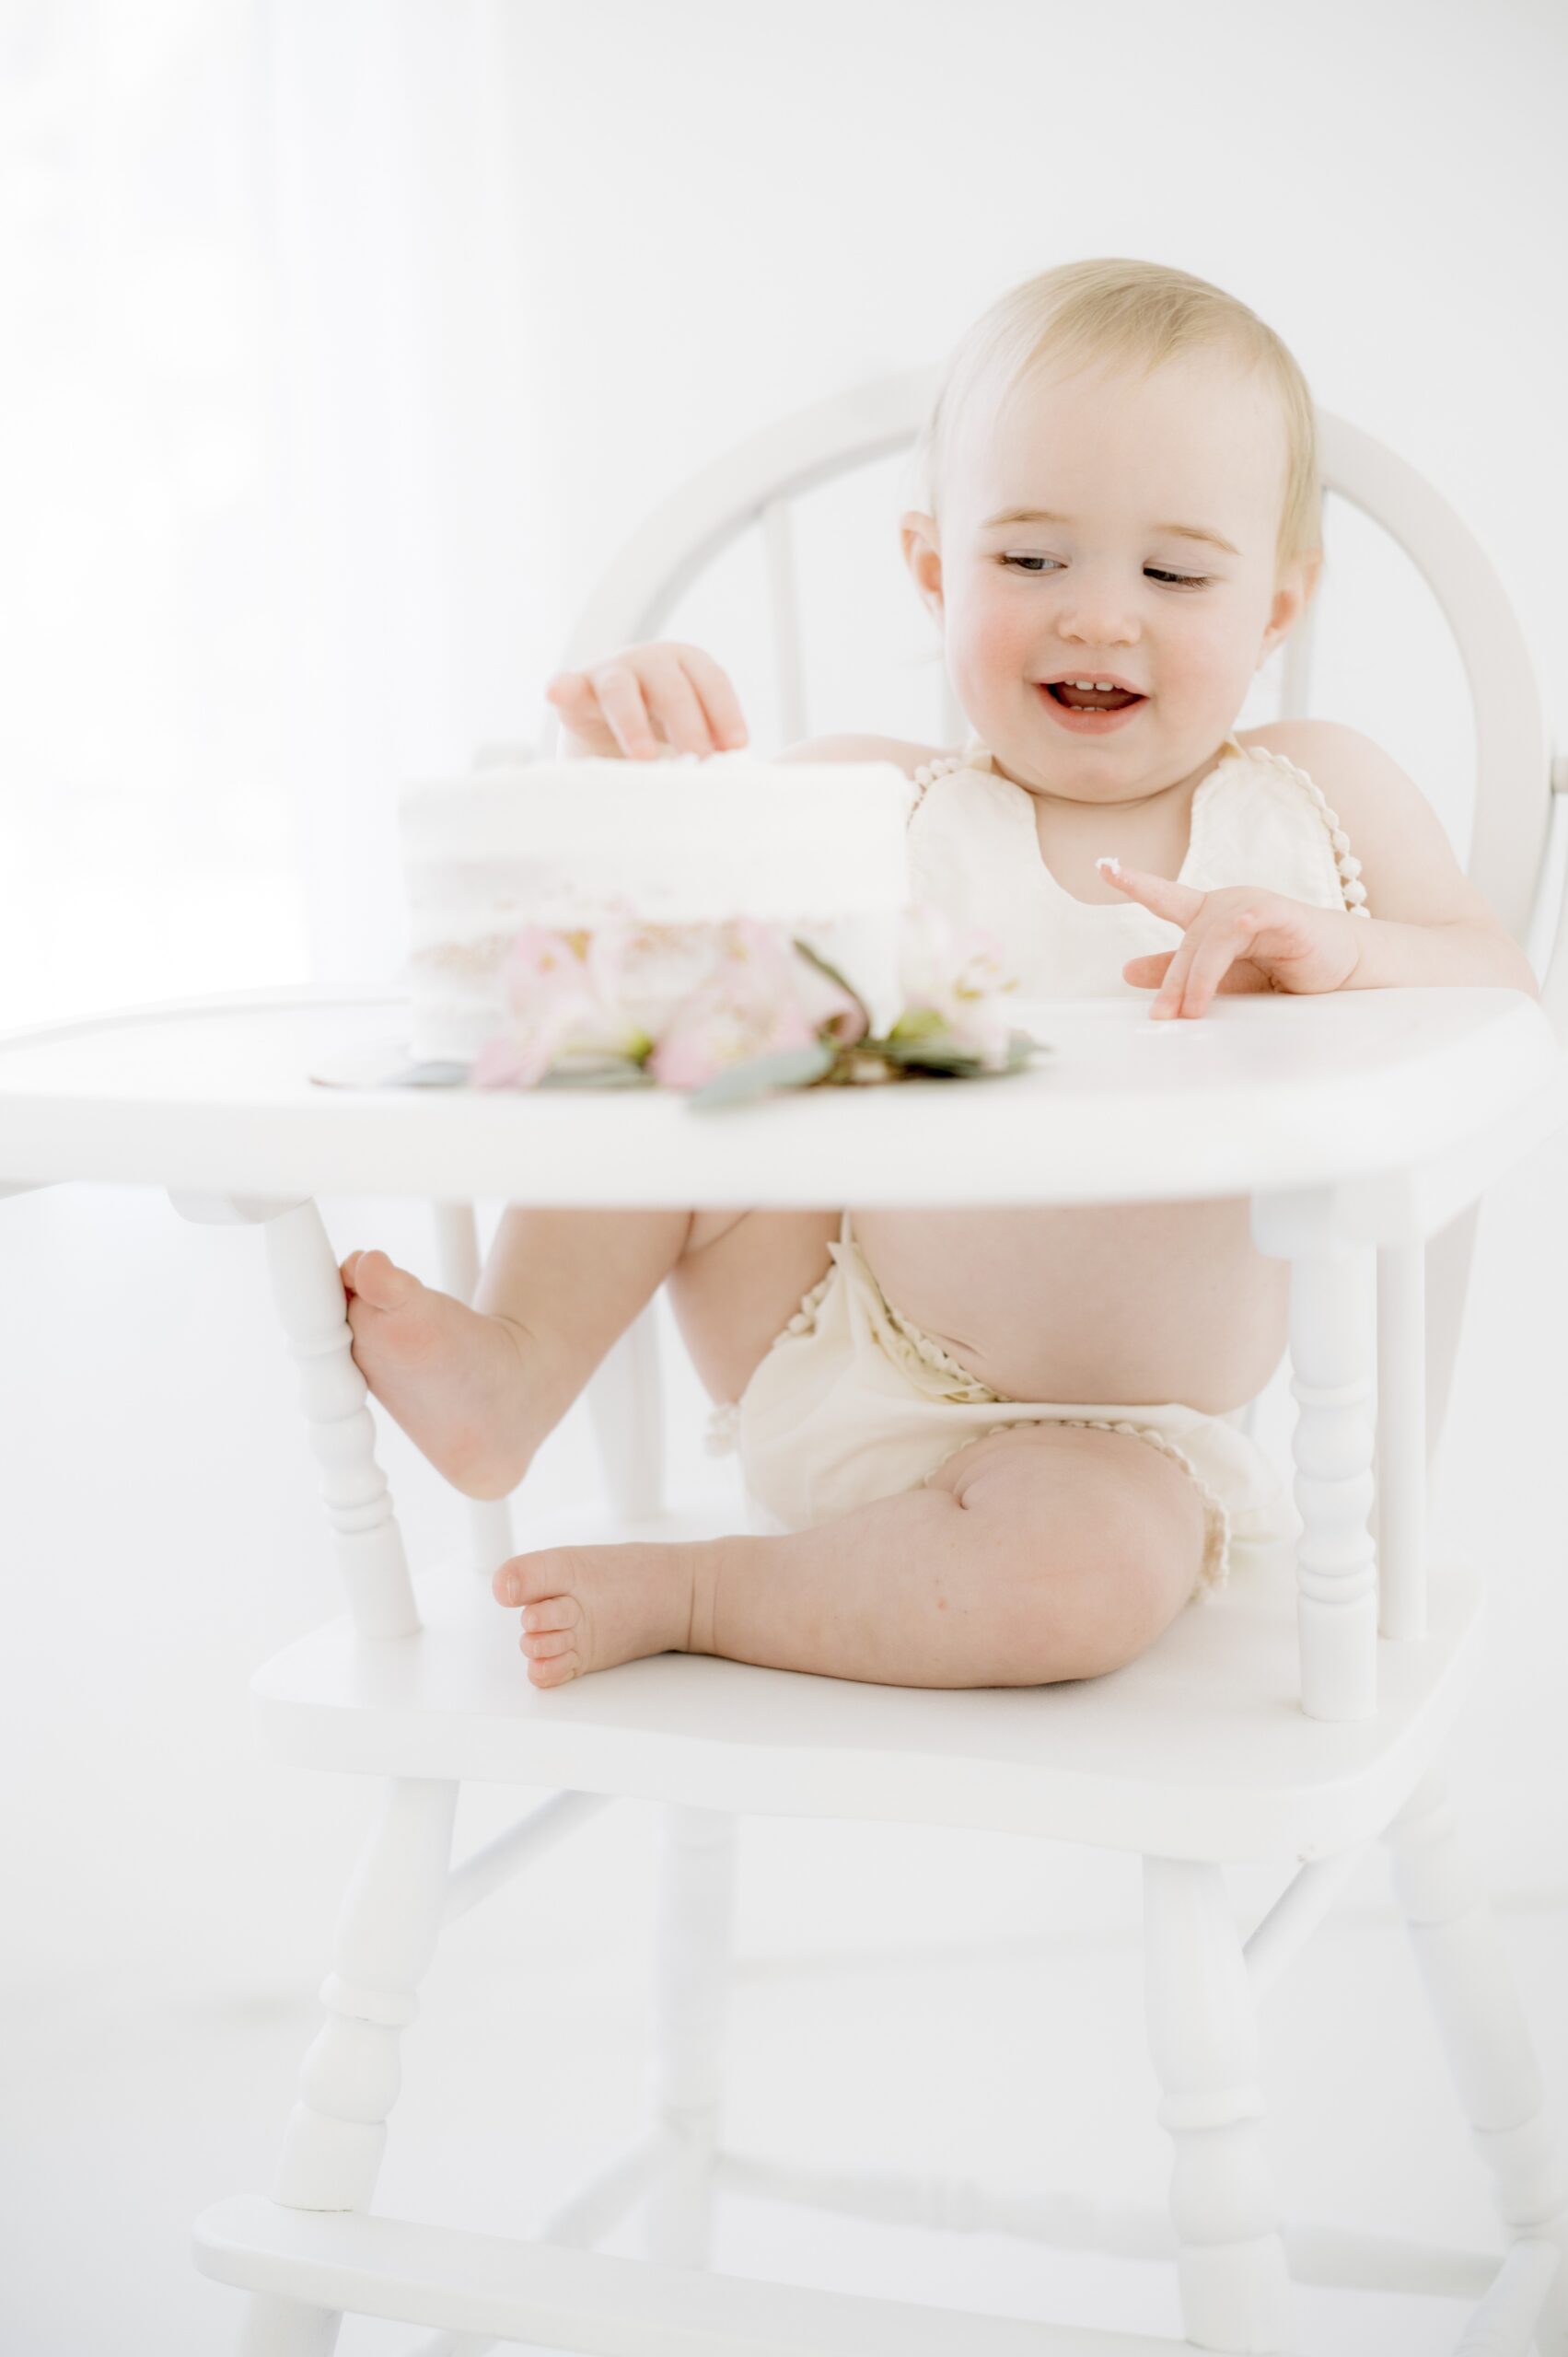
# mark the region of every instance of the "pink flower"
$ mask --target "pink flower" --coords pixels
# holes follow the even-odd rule
[[[959,934],[943,911],[925,902],[904,912],[900,939],[900,970],[904,1006],[891,1035],[939,1037],[959,1049],[973,1051],[989,1069],[1001,1069],[1007,1062],[1010,1022],[999,994],[1016,987],[1016,976],[1008,971],[995,936],[975,927]]]
[[[627,1035],[640,1037],[643,1046],[658,1038],[679,1006],[711,977],[722,954],[719,929],[711,923],[648,924],[630,916],[611,919],[597,927],[587,940],[587,968],[600,1004],[614,1014]]]
[[[470,1071],[473,1086],[534,1086],[559,1057],[590,1052],[644,1059],[654,1077],[667,1087],[695,1088],[726,1066],[821,1039],[847,1045],[867,1030],[867,1014],[854,994],[795,948],[784,928],[744,918],[726,924],[650,925],[629,915],[611,919],[590,932],[564,933],[527,926],[509,947],[502,970],[509,1028],[484,1044]]]
[[[541,1027],[532,1034],[526,1045],[505,1032],[484,1041],[469,1070],[469,1085],[483,1088],[522,1088],[535,1086],[548,1069],[556,1051],[552,1035]]]
[[[501,966],[501,979],[509,1011],[520,1028],[556,1018],[569,1009],[592,1003],[593,991],[579,943],[585,938],[530,924],[520,931],[511,944]]]
[[[809,1007],[796,974],[805,965],[779,930],[747,919],[726,926],[718,971],[678,1009],[650,1058],[650,1068],[661,1086],[694,1090],[728,1066],[813,1042],[819,1028],[814,1010],[824,1004],[820,993],[812,991]],[[844,993],[833,990],[835,1016],[844,1012]]]
[[[474,1086],[534,1086],[559,1056],[578,1053],[603,1053],[639,1057],[649,1048],[649,1035],[607,994],[605,969],[592,959],[593,936],[585,931],[566,934],[534,925],[522,928],[507,950],[501,970],[510,1028],[483,1044],[469,1072]]]

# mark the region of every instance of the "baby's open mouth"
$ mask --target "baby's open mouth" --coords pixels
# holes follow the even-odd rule
[[[1042,683],[1054,700],[1073,710],[1119,710],[1146,699],[1136,693],[1121,690],[1084,690],[1064,681]]]

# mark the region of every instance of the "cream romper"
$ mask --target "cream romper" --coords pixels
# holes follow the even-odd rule
[[[714,1455],[738,1446],[754,1529],[790,1532],[838,1518],[866,1503],[923,1485],[945,1460],[977,1437],[1046,1421],[1141,1436],[1181,1465],[1198,1485],[1206,1509],[1206,1549],[1193,1596],[1212,1602],[1235,1569],[1255,1575],[1289,1568],[1303,1525],[1272,1459],[1240,1426],[1244,1408],[1215,1417],[1179,1402],[1147,1404],[1020,1401],[993,1392],[884,1298],[844,1212],[829,1273],[809,1291],[755,1370],[739,1401],[714,1409],[707,1445]],[[1083,903],[1058,883],[1040,855],[1030,795],[994,771],[989,751],[972,736],[962,751],[918,769],[908,841],[912,895],[939,905],[958,926],[983,925],[1002,945],[1023,998],[1153,995],[1124,981],[1120,969],[1130,958],[1175,948],[1182,928],[1134,903]],[[1192,796],[1190,843],[1178,879],[1202,890],[1249,883],[1318,906],[1369,913],[1347,837],[1314,781],[1282,756],[1230,738]]]

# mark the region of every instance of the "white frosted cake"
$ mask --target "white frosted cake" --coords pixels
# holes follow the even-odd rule
[[[746,917],[785,926],[839,970],[866,1004],[874,1035],[885,1031],[899,1014],[898,919],[908,903],[905,833],[915,788],[893,762],[772,763],[744,752],[641,761],[598,759],[491,764],[460,778],[407,784],[399,801],[409,922],[413,1058],[469,1062],[506,1018],[501,969],[507,948],[524,925],[587,932],[615,917],[658,928],[704,926]]]

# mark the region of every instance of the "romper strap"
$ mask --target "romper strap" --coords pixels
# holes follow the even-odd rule
[[[942,776],[954,773],[969,765],[963,755],[946,755],[916,767],[912,781],[917,791],[906,818],[906,829],[920,807],[930,785]]]
[[[1308,773],[1272,748],[1243,748],[1249,757],[1260,757],[1282,771],[1302,789],[1316,808],[1329,834],[1335,856],[1345,909],[1349,914],[1369,917],[1365,887],[1360,880],[1362,862],[1350,852],[1350,839],[1336,812],[1328,806],[1324,793]]]

